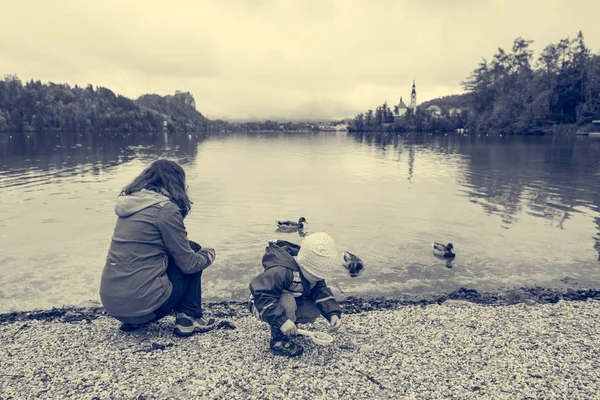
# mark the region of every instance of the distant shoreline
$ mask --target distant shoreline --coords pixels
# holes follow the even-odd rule
[[[554,135],[575,136],[578,131],[591,129],[591,126],[586,125],[582,126],[571,123],[562,123],[564,124],[545,125],[541,125],[533,127],[528,131],[520,133],[507,133],[492,131],[487,133],[488,136],[500,135],[513,136],[533,136]],[[385,127],[378,127],[371,129],[364,129],[360,130],[352,129],[348,131],[351,134],[373,134],[390,133],[395,134],[417,132],[446,133],[459,131],[468,135],[471,133],[478,133],[471,130],[460,128],[428,130],[423,129],[419,130],[402,128],[398,129],[392,125]]]
[[[392,125],[388,127],[377,127],[377,129],[349,130],[337,130],[313,128],[297,129],[269,129],[247,130],[242,129],[238,130],[225,128],[207,129],[184,132],[150,131],[130,131],[108,130],[91,131],[81,130],[49,130],[41,131],[31,130],[22,132],[6,130],[0,130],[0,135],[13,134],[27,135],[30,134],[76,134],[76,133],[102,136],[103,135],[116,137],[122,135],[140,134],[157,136],[166,134],[173,135],[193,135],[206,137],[216,134],[263,133],[339,133],[362,134],[397,134],[412,133],[416,132],[421,133],[443,133],[456,132],[456,129],[428,131],[429,130],[395,130]],[[592,126],[581,126],[569,123],[544,126],[539,125],[537,130],[514,134],[509,133],[502,135],[513,136],[559,135],[575,135],[580,131],[590,130]],[[461,133],[476,133],[462,128]],[[498,132],[494,132],[487,135],[503,134]]]

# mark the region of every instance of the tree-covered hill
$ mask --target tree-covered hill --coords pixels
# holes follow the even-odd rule
[[[447,113],[449,110],[454,108],[463,110],[468,109],[471,105],[471,100],[472,96],[469,92],[464,94],[446,96],[426,101],[418,105],[418,108],[425,110],[431,105],[436,105],[440,107],[443,111],[443,113]]]
[[[408,112],[399,118],[394,116],[391,109],[385,104],[356,116],[349,125],[350,132],[400,132],[410,130],[448,130],[464,128],[474,132],[505,134],[551,133],[557,127],[570,131],[590,129],[592,120],[600,120],[600,55],[594,53],[585,45],[583,33],[579,32],[574,39],[566,38],[546,46],[536,59],[531,48],[532,41],[519,37],[514,40],[512,48],[507,51],[500,48],[490,61],[483,59],[462,84],[467,93],[434,99],[418,105],[416,113]],[[424,111],[431,105],[436,105],[442,109],[438,116]],[[463,112],[458,116],[448,112],[452,108],[460,108]]]
[[[65,131],[109,132],[130,132],[134,131],[159,132],[166,130],[171,133],[175,132],[204,133],[217,128],[221,124],[209,120],[196,110],[193,96],[188,92],[177,92],[173,95],[161,96],[153,94],[144,95],[135,100],[113,93],[109,88],[89,86],[83,88],[76,85],[72,87],[67,84],[44,83],[32,80],[23,84],[19,78],[13,75],[6,75],[0,82],[0,131],[26,132]]]
[[[583,34],[581,31],[574,39],[566,38],[546,46],[536,60],[530,47],[533,42],[520,37],[515,39],[510,52],[500,48],[490,61],[483,59],[463,85],[471,95],[472,118],[470,124],[475,130],[505,133],[515,133],[543,131],[554,125],[564,125],[583,126],[600,117],[600,55],[594,55],[585,44]]]

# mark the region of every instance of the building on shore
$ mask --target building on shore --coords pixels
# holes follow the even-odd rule
[[[413,78],[413,82],[411,94],[411,99],[410,108],[411,108],[413,113],[416,113],[417,102],[416,95],[416,90],[415,81]]]
[[[394,106],[394,115],[395,119],[398,118],[402,117],[408,110],[408,107],[403,101],[401,96],[400,99],[399,104]]]
[[[425,111],[430,115],[433,117],[441,117],[442,111],[440,107],[436,105],[430,105]]]
[[[416,112],[417,103],[416,96],[416,89],[415,80],[413,80],[411,95],[410,105],[408,107],[403,101],[401,96],[398,104],[394,106],[394,118],[395,120],[399,119],[404,116],[409,109],[414,113]]]
[[[457,116],[461,114],[462,113],[462,109],[458,108],[452,108],[448,111],[448,115],[451,116]]]

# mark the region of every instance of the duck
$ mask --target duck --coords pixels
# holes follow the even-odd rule
[[[433,242],[432,247],[433,245],[433,252],[436,257],[450,258],[454,258],[456,256],[454,252],[452,251],[453,249],[453,244],[448,242],[447,246],[437,242]]]
[[[304,223],[308,223],[304,217],[300,217],[297,223],[292,221],[276,221],[278,226],[278,229],[281,230],[295,231],[296,230],[303,229],[304,227]]]
[[[347,251],[343,252],[343,260],[344,258],[343,266],[347,269],[349,274],[351,278],[357,278],[364,269],[364,263],[360,258],[353,254]]]

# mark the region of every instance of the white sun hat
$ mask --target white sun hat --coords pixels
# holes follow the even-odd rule
[[[338,253],[334,241],[330,235],[324,232],[318,232],[306,236],[302,242],[301,247],[297,255],[297,263],[303,268],[311,274],[320,279],[329,279],[331,271],[343,267],[343,260],[341,254]]]

